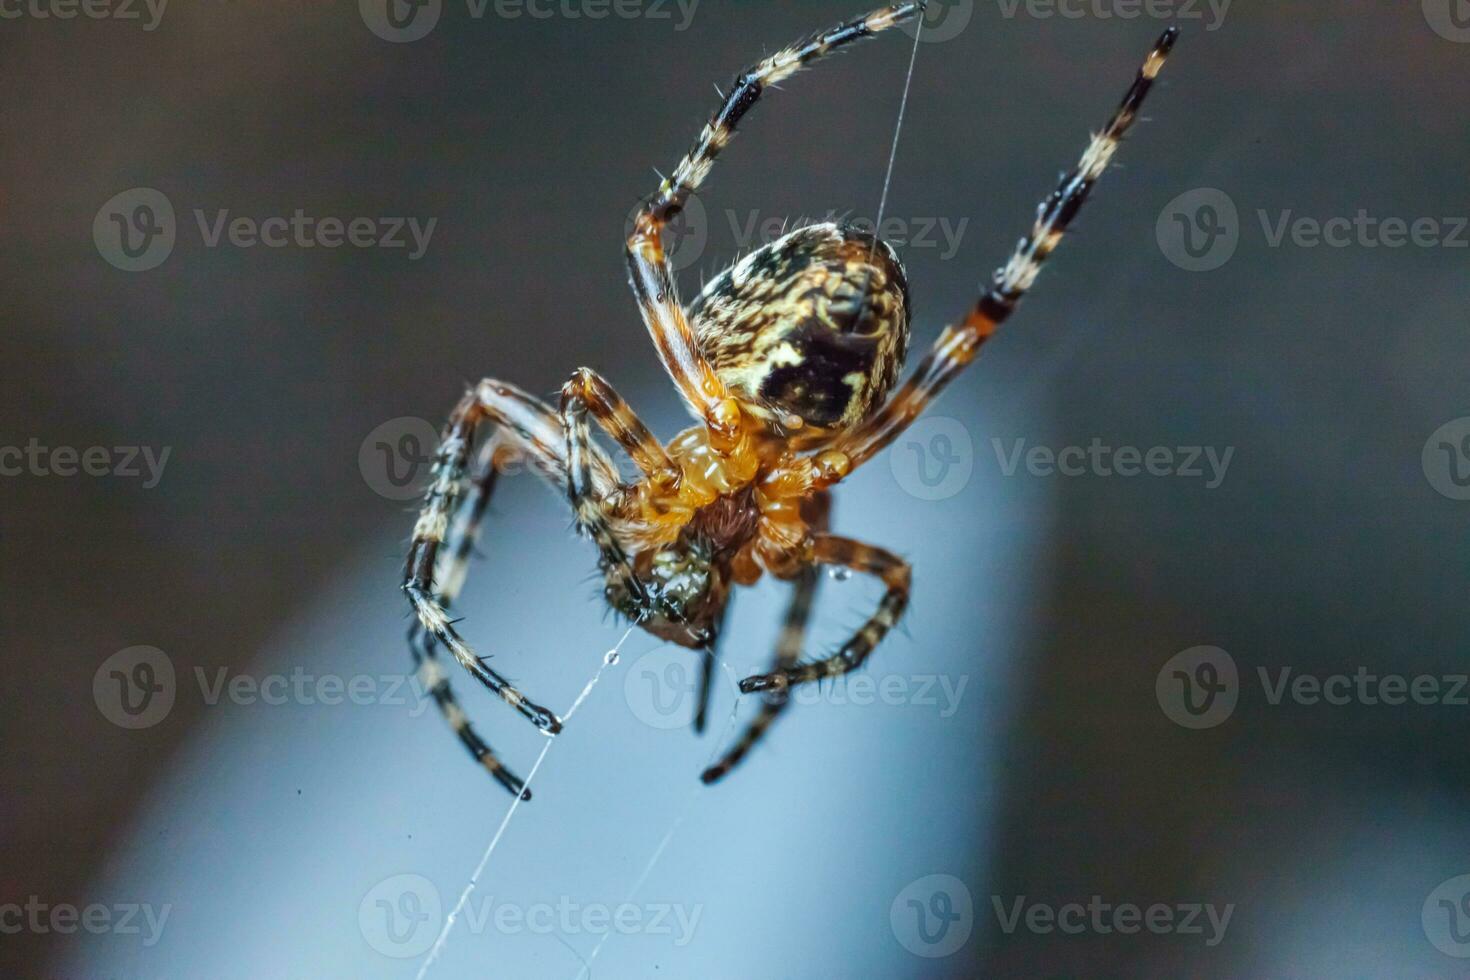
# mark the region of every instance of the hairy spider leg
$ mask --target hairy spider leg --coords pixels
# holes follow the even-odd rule
[[[604,429],[618,441],[651,480],[662,480],[668,488],[676,484],[678,470],[654,437],[611,386],[592,370],[583,367],[563,386],[559,412],[566,445],[566,489],[578,530],[592,539],[600,551],[600,568],[611,583],[616,580],[634,596],[645,615],[660,604],[660,597],[651,593],[636,571],[629,554],[615,532],[606,507],[606,494],[599,493],[594,479],[595,445],[586,420],[590,413]]]
[[[666,227],[682,210],[691,194],[701,186],[719,153],[730,141],[740,120],[767,89],[838,48],[889,29],[924,8],[922,1],[888,6],[832,28],[815,33],[743,70],[685,157],[640,210],[625,246],[631,286],[661,362],[688,404],[710,429],[712,446],[723,456],[734,454],[741,445],[741,410],[702,352],[678,296],[673,269],[665,250],[664,235]]]
[[[751,676],[741,681],[739,687],[743,693],[768,690],[780,690],[826,677],[835,677],[860,667],[902,615],[907,606],[911,589],[911,570],[908,563],[886,550],[848,538],[823,534],[814,537],[812,560],[814,564],[841,567],[875,576],[884,582],[886,591],[874,613],[854,635],[833,655],[822,660],[781,668],[767,674]]]
[[[992,283],[960,324],[946,328],[914,373],[885,406],[859,426],[837,440],[833,448],[847,457],[852,471],[889,444],[920,415],[952,379],[974,360],[980,347],[1012,313],[1036,279],[1044,262],[1053,252],[1114,155],[1177,40],[1178,28],[1170,28],[1164,32],[1148,55],[1123,100],[1103,130],[1093,137],[1077,165],[1065,175],[1052,195],[1040,204],[1031,232],[1021,240],[1009,261],[994,274]],[[847,474],[836,469],[818,477],[819,485],[831,485]]]
[[[679,470],[662,445],[628,404],[606,380],[591,368],[583,367],[576,370],[562,388],[561,401],[564,424],[569,401],[580,401],[599,425],[629,456],[644,475],[658,484],[666,486],[678,480]]]
[[[438,551],[447,536],[450,515],[463,487],[468,460],[478,425],[487,420],[496,426],[497,437],[519,452],[543,478],[562,488],[569,484],[568,447],[562,424],[548,406],[512,385],[486,378],[459,402],[447,423],[434,464],[432,481],[413,535],[403,587],[423,628],[445,646],[466,670],[545,733],[557,734],[562,724],[555,714],[529,700],[471,649],[451,624],[442,597],[434,591]],[[578,448],[590,488],[601,499],[618,486],[617,472],[603,451],[589,441]]]
[[[504,788],[528,801],[532,796],[522,780],[504,766],[487,742],[476,732],[454,694],[448,676],[438,660],[435,638],[415,619],[410,628],[408,638],[417,673],[425,691],[432,697],[446,720],[474,760],[485,768]],[[499,473],[493,454],[501,448],[493,441],[487,444],[470,482],[471,489],[461,505],[456,527],[449,533],[447,551],[439,556],[434,580],[440,587],[439,598],[446,611],[453,605],[464,582],[483,519],[494,491]]]

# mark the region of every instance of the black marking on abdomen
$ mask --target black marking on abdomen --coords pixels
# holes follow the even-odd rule
[[[895,253],[885,244],[853,226],[824,224],[802,227],[755,252],[711,281],[688,309],[698,342],[722,381],[756,415],[780,424],[793,415],[818,430],[852,425],[875,410],[897,379],[908,345],[909,300],[906,278]]]
[[[758,394],[764,401],[800,416],[808,423],[824,427],[834,426],[842,420],[854,399],[868,383],[877,354],[877,341],[856,333],[838,333],[825,323],[810,318],[786,334],[784,341],[801,358],[799,363],[773,366],[763,379]],[[850,322],[857,325],[855,316]]]

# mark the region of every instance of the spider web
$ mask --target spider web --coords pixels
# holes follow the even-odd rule
[[[487,845],[480,859],[416,974],[416,980],[424,980],[442,952],[457,920],[479,883],[522,802],[522,796],[517,794]],[[881,228],[888,198],[924,24],[922,10],[915,23],[915,31],[874,227]],[[622,905],[632,902],[657,865],[689,814],[703,787],[702,783],[696,783],[671,821],[657,846],[622,898]],[[619,663],[621,650],[638,626],[635,621],[612,646],[566,712],[560,716],[564,722],[569,721],[590,695],[608,669]],[[737,716],[740,703],[738,697],[732,705],[719,738],[715,740],[708,762],[712,764],[727,742]],[[592,965],[612,932],[604,931],[572,980],[590,979]],[[548,738],[527,775],[523,788],[529,789],[555,741]],[[738,691],[734,670],[709,647],[703,653],[713,659]],[[875,234],[873,249],[878,244]]]

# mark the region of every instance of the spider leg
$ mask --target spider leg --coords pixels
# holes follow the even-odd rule
[[[695,734],[702,734],[707,724],[707,714],[712,692],[713,675],[716,653],[712,644],[711,649],[701,657],[701,673],[699,685],[699,698],[695,716],[692,723]]]
[[[532,795],[520,778],[506,768],[491,748],[474,729],[454,695],[447,676],[435,654],[435,642],[432,636],[416,629],[410,638],[410,648],[419,677],[426,690],[435,701],[444,717],[476,762],[483,766],[493,778],[509,791],[528,801]]]
[[[452,528],[446,540],[446,549],[437,555],[434,581],[438,587],[440,599],[447,608],[455,602],[463,586],[479,536],[481,527],[503,467],[515,459],[517,454],[498,433],[487,442],[469,479],[470,493],[464,496],[456,516],[457,526]]]
[[[568,403],[581,403],[599,425],[630,457],[645,476],[667,486],[677,481],[679,470],[660,443],[627,403],[608,382],[592,369],[584,367],[576,370],[563,387],[561,398],[563,420],[565,424]]]
[[[911,583],[911,569],[907,562],[885,550],[850,539],[831,535],[816,535],[813,547],[813,563],[820,565],[836,565],[879,577],[888,588],[873,615],[834,655],[823,660],[780,668],[767,674],[751,676],[741,681],[739,687],[744,694],[759,691],[785,691],[795,685],[841,675],[859,667],[903,614],[908,602]]]
[[[641,610],[652,611],[659,602],[635,571],[631,560],[613,527],[605,505],[606,493],[598,490],[595,465],[601,454],[590,434],[587,418],[590,412],[642,468],[645,461],[654,468],[649,478],[673,480],[676,469],[658,442],[610,385],[589,369],[579,369],[562,389],[560,415],[566,454],[566,488],[579,531],[593,539],[599,550],[601,568],[611,589],[616,581],[635,597]]]
[[[818,567],[814,564],[803,567],[796,578],[793,592],[778,639],[773,667],[778,670],[794,667],[800,660],[808,622],[820,579]],[[769,691],[765,696],[759,713],[749,724],[742,735],[723,757],[704,771],[701,776],[703,783],[710,784],[720,779],[738,764],[764,735],[789,702],[788,691],[782,689]],[[809,525],[818,533],[825,532],[830,524],[831,497],[827,492],[822,492],[810,499],[811,514],[807,518]]]
[[[439,664],[435,639],[415,620],[409,631],[409,645],[420,681],[473,759],[485,768],[507,790],[529,801],[531,795],[520,778],[505,768],[491,748],[475,730],[453,693],[448,675]],[[499,475],[496,455],[504,447],[493,442],[486,446],[478,471],[471,480],[471,491],[462,504],[459,525],[450,535],[448,551],[440,555],[435,581],[440,584],[440,599],[446,610],[452,606],[463,584],[484,515],[487,509]]]
[[[450,623],[444,595],[436,590],[436,573],[447,572],[446,584],[457,591],[461,574],[439,568],[437,557],[448,532],[455,500],[462,492],[468,460],[478,425],[488,420],[498,428],[496,438],[525,458],[533,469],[554,485],[567,486],[568,472],[564,432],[555,414],[546,405],[512,385],[486,379],[464,397],[450,415],[434,465],[434,477],[414,531],[403,587],[424,630],[448,649],[462,667],[547,734],[557,734],[562,724],[554,713],[528,700],[510,682],[478,657]],[[589,485],[602,497],[611,492],[617,484],[616,469],[596,446],[587,446],[581,457]],[[460,541],[466,557],[470,545]]]
[[[777,645],[774,668],[780,670],[793,667],[799,662],[807,623],[819,579],[819,573],[815,566],[807,566],[798,574]],[[787,690],[771,690],[763,700],[759,714],[749,723],[742,735],[721,758],[702,773],[701,780],[707,784],[718,781],[743,759],[785,709],[789,701]]]
[[[1056,190],[1039,207],[1031,232],[1021,240],[1009,261],[994,274],[992,284],[960,323],[946,328],[910,379],[879,412],[836,441],[832,448],[844,455],[850,465],[845,471],[830,470],[816,485],[831,485],[888,445],[922,413],[950,381],[974,360],[980,347],[1012,313],[1036,279],[1045,260],[1053,253],[1128,131],[1177,38],[1177,29],[1169,28],[1157,41],[1111,119],[1092,139],[1076,166],[1064,177]]]
[[[716,437],[713,443],[722,454],[733,452],[738,442],[741,415],[738,405],[701,351],[678,296],[672,266],[665,252],[664,232],[708,174],[717,155],[731,140],[738,122],[767,89],[839,47],[886,30],[922,9],[922,2],[909,2],[886,7],[807,37],[754,64],[742,72],[685,157],[639,212],[625,246],[631,285],[660,359],[685,400]]]
[[[722,607],[713,628],[713,635],[706,648],[701,651],[701,674],[698,705],[693,722],[693,728],[696,734],[702,734],[706,726],[708,709],[712,692],[712,685],[714,669],[718,659],[718,646],[733,597],[730,597]]]

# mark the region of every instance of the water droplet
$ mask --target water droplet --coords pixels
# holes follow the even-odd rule
[[[604,658],[604,663],[610,666],[615,665],[619,662],[620,656],[618,649],[612,649],[607,651]]]
[[[846,581],[851,578],[852,571],[845,567],[831,567],[828,572],[830,578],[835,581],[841,582]]]

